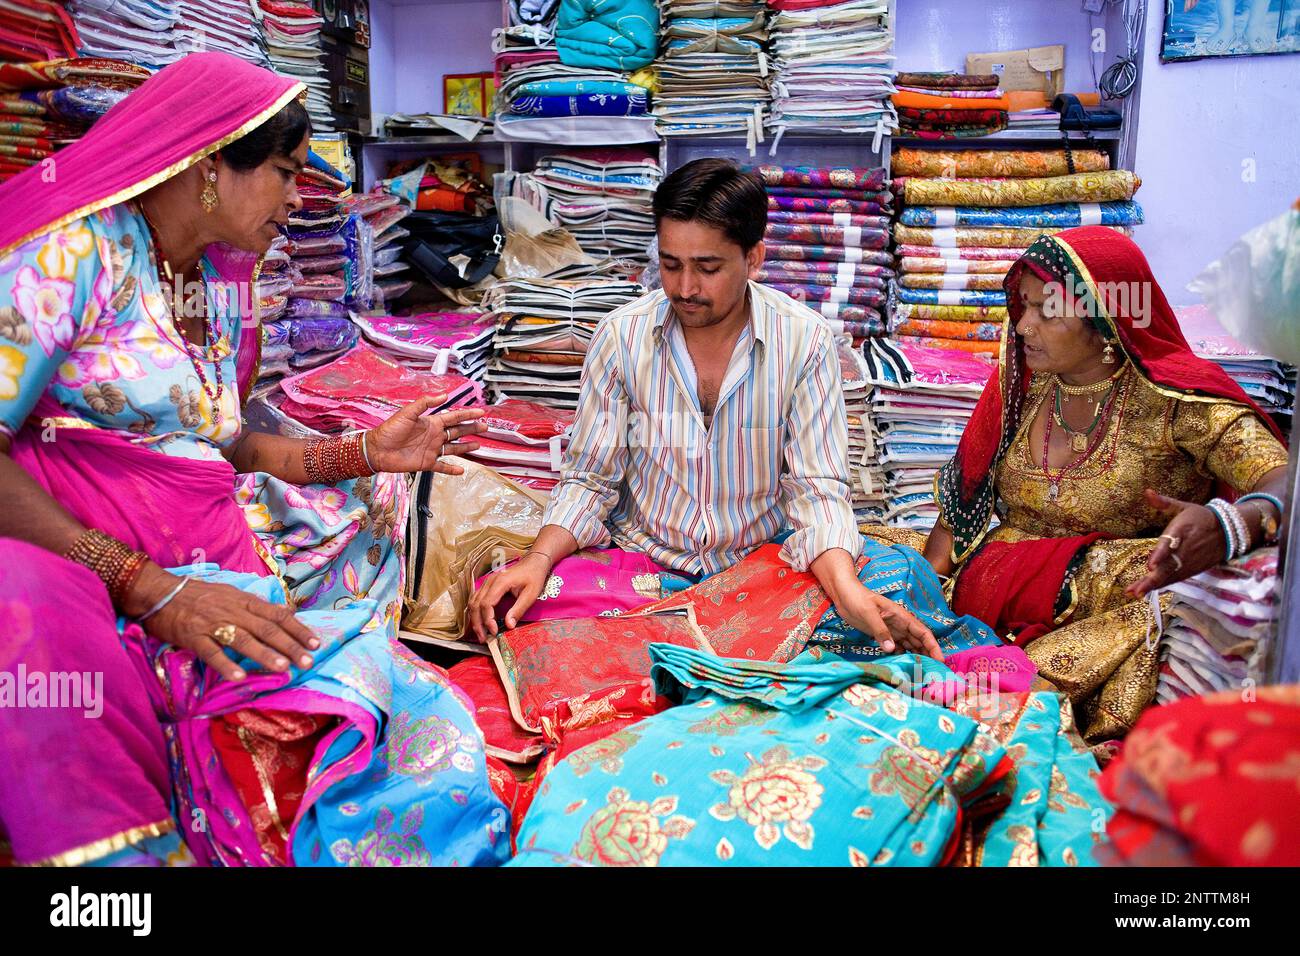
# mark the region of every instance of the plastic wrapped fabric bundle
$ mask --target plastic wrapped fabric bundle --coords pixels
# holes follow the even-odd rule
[[[540,531],[547,498],[500,475],[488,467],[466,459],[448,457],[443,460],[465,469],[460,477],[428,472],[418,474],[413,491],[409,525],[404,628],[419,634],[450,641],[462,640],[465,628],[465,612],[475,579],[494,567],[522,555]]]
[[[925,227],[1070,227],[1092,224],[1130,226],[1144,223],[1143,207],[1132,201],[1108,201],[1099,203],[1075,202],[1030,206],[910,206],[902,210],[898,220],[900,224]]]

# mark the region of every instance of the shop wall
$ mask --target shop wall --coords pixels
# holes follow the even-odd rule
[[[486,72],[492,69],[491,32],[502,25],[502,6],[499,0],[406,0],[372,0],[372,19],[376,36],[371,53],[372,65],[386,64],[387,75],[380,80],[373,79],[372,108],[376,113],[409,112],[441,112],[443,102],[443,74]],[[384,34],[383,59],[378,50],[380,33]]]
[[[1176,305],[1200,302],[1200,296],[1186,290],[1186,285],[1245,231],[1282,213],[1300,194],[1300,128],[1296,105],[1300,97],[1300,55],[1233,57],[1163,64],[1159,60],[1162,27],[1160,5],[1149,11],[1141,86],[1140,117],[1134,167],[1144,183],[1138,195],[1148,220],[1136,234],[1169,300]]]

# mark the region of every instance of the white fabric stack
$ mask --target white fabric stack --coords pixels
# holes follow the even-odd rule
[[[836,340],[848,426],[849,456],[852,503],[858,521],[880,523],[884,521],[885,503],[883,495],[884,477],[878,466],[875,442],[871,432],[869,400],[872,389],[868,367],[862,353],[853,347],[851,338],[840,334]]]
[[[301,81],[307,86],[307,107],[315,132],[328,132],[334,129],[329,82],[323,62],[320,34],[323,20],[310,4],[278,0],[272,9],[260,4],[253,9],[259,21],[271,67],[277,72]],[[288,9],[291,13],[280,12]]]
[[[1161,704],[1187,696],[1203,695],[1264,682],[1267,663],[1280,612],[1280,587],[1278,575],[1278,548],[1261,549],[1166,588],[1175,596],[1165,617],[1160,643],[1156,701]]]
[[[179,0],[177,7],[181,18],[173,30],[173,42],[180,54],[217,51],[234,55],[265,68],[271,67],[249,0]],[[195,90],[195,95],[201,97],[203,91]]]
[[[938,519],[938,508],[933,498],[934,473],[951,459],[986,383],[996,368],[978,356],[951,350],[933,349],[881,339],[869,339],[864,346],[869,375],[875,387],[870,399],[870,419],[878,453],[877,461],[885,481],[885,522],[927,532]]]
[[[653,105],[660,135],[691,135],[731,133],[745,134],[751,154],[764,137],[763,128],[769,98],[770,68],[766,49],[766,7],[758,0],[663,0],[661,7],[661,54],[655,65],[661,85]]]
[[[169,0],[73,0],[67,8],[75,23],[80,40],[79,52],[84,56],[119,59],[157,70],[180,58],[182,54],[174,45],[172,33],[180,19],[178,4]]]
[[[769,126],[776,135],[773,151],[785,131],[876,133],[872,148],[878,152],[881,138],[899,126],[893,103],[893,31],[888,19],[888,0],[851,0],[802,10],[781,10],[778,1],[769,25],[771,50],[775,70]]]

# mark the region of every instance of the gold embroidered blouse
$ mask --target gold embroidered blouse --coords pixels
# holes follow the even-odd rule
[[[1168,521],[1147,505],[1142,492],[1149,487],[1168,497],[1204,503],[1210,499],[1216,479],[1240,491],[1250,490],[1270,470],[1287,465],[1287,451],[1249,407],[1224,400],[1179,398],[1162,393],[1130,368],[1118,387],[1122,390],[1106,432],[1091,455],[1060,477],[1058,499],[1049,499],[1049,482],[1042,465],[1042,447],[1030,448],[1028,433],[1042,403],[1053,398],[1051,375],[1034,375],[1021,427],[998,468],[996,482],[1003,524],[1030,536],[1061,537],[1099,531],[1123,538],[1156,536]]]

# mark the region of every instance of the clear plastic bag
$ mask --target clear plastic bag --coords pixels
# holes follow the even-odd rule
[[[1278,217],[1247,232],[1188,286],[1189,290],[1201,294],[1223,327],[1242,343],[1266,355],[1291,364],[1300,364],[1300,204],[1299,200],[1296,205]]]

